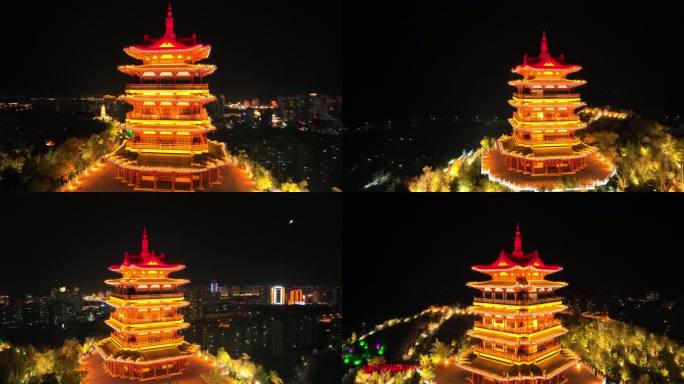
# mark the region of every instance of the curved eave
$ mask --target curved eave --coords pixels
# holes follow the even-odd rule
[[[587,128],[587,123],[583,122],[580,120],[551,121],[539,122],[530,122],[517,120],[516,118],[511,118],[509,121],[513,128],[519,130],[531,131],[549,129],[558,130],[556,129],[575,130],[579,130]]]
[[[149,79],[156,79],[173,78],[173,77],[157,75],[157,73],[166,72],[176,73],[175,77],[184,78],[182,77],[190,78],[193,76],[179,76],[178,73],[188,72],[192,75],[197,76],[208,76],[216,72],[218,66],[209,64],[203,65],[191,65],[191,68],[187,68],[182,65],[166,65],[158,64],[160,65],[149,64],[151,65],[134,66],[136,65],[121,66],[117,67],[119,71],[128,75],[141,77]],[[155,76],[142,76],[146,73],[150,73],[151,72],[155,73]]]
[[[153,99],[158,98],[181,97],[208,97],[212,95],[208,89],[163,89],[126,89],[126,94],[119,97],[132,96],[136,96],[149,97]]]
[[[190,303],[182,296],[176,297],[155,298],[135,299],[123,299],[110,295],[107,301],[107,304],[114,307],[121,307],[142,308],[166,306],[186,306]]]
[[[200,94],[196,96],[176,95],[161,96],[153,95],[123,95],[118,98],[126,103],[135,102],[142,103],[152,101],[161,103],[162,102],[179,102],[198,103],[204,105],[216,101],[216,96],[209,94]]]
[[[152,131],[150,130],[159,131],[184,132],[193,133],[205,133],[210,132],[215,130],[216,128],[212,126],[163,126],[159,127],[151,126],[135,125],[131,125],[127,124],[124,128],[135,132],[142,131]]]
[[[181,330],[189,327],[190,324],[181,320],[151,323],[135,324],[124,324],[113,318],[110,318],[104,321],[110,327],[118,332],[134,333],[151,332],[157,330],[165,330],[169,331],[174,330]]]
[[[185,269],[185,265],[178,264],[168,265],[147,265],[143,266],[135,264],[125,265],[117,265],[109,267],[109,270],[115,272],[121,272],[127,269],[138,270],[154,270],[175,271],[179,271]]]
[[[466,283],[466,286],[477,289],[483,289],[490,288],[494,289],[501,288],[501,289],[508,288],[530,288],[543,289],[550,288],[557,289],[565,287],[568,285],[566,282],[554,281],[555,282],[547,281],[545,282],[549,284],[540,284],[532,282],[526,285],[520,284],[516,282],[510,282],[513,283],[509,285],[493,284],[489,281],[484,282],[470,282]]]
[[[191,281],[187,279],[171,279],[171,278],[162,280],[156,279],[147,279],[141,278],[139,279],[113,279],[105,280],[105,284],[116,286],[127,286],[150,285],[167,285],[178,286],[187,284]]]
[[[180,127],[188,127],[197,126],[206,129],[215,129],[211,124],[209,119],[205,120],[153,120],[131,119],[126,119],[126,126],[134,126],[138,127],[142,129],[147,128],[152,128],[157,127],[165,130],[168,128],[178,127],[180,130],[184,130]]]
[[[575,79],[535,79],[531,80],[519,79],[508,81],[509,85],[516,87],[520,86],[541,85],[559,84],[571,86],[567,89],[572,89],[587,84],[587,80]],[[553,88],[556,89],[564,89],[562,88]]]
[[[544,315],[551,314],[563,311],[568,307],[560,302],[549,303],[553,305],[527,305],[529,306],[519,305],[496,304],[490,303],[482,303],[474,302],[472,306],[468,307],[468,311],[475,313],[482,313],[500,315],[518,315],[522,314],[531,315]],[[522,309],[526,312],[521,313]]]
[[[199,61],[210,57],[211,45],[205,45],[199,44],[197,45],[185,48],[150,48],[138,46],[132,46],[124,48],[124,52],[133,58],[144,61],[153,60],[159,60],[160,55],[167,55],[169,54],[175,56],[181,55],[182,57],[177,60]],[[153,56],[159,56],[155,59]]]
[[[519,65],[511,70],[514,73],[519,74],[523,74],[528,72],[549,71],[556,71],[561,72],[566,74],[573,73],[577,72],[582,70],[582,66],[578,65],[555,65],[551,66],[537,65],[529,65],[525,64],[523,65]]]
[[[539,266],[528,265],[528,266],[515,265],[508,267],[500,267],[488,265],[478,265],[470,268],[475,271],[488,274],[493,273],[501,272],[518,271],[528,270],[541,272],[550,273],[561,271],[564,267],[551,265]]]
[[[497,341],[508,345],[535,344],[540,343],[557,338],[567,333],[569,331],[561,325],[558,325],[544,330],[529,334],[518,334],[501,331],[493,330],[486,328],[475,327],[468,331],[468,335],[475,338],[491,341]]]
[[[513,99],[508,101],[509,105],[517,108],[524,107],[536,107],[545,108],[552,107],[556,108],[560,107],[564,107],[568,108],[572,110],[576,110],[585,106],[586,106],[586,103],[582,101],[573,102],[555,103],[531,102],[527,102],[521,99],[513,100]],[[535,99],[538,100],[543,100],[541,99]]]
[[[546,106],[544,105],[552,106],[570,104],[568,105],[579,104],[584,104],[580,97],[570,97],[566,98],[560,97],[550,97],[546,98],[542,97],[537,97],[521,98],[513,95],[513,98],[509,100],[509,104],[515,102],[521,104],[526,104],[538,106]]]
[[[187,301],[181,301],[183,302],[171,303],[150,304],[130,305],[123,305],[110,303],[108,302],[107,304],[114,308],[130,309],[157,308],[183,308],[188,306],[191,304]]]

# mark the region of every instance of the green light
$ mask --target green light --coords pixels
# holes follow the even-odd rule
[[[358,359],[356,360],[354,360],[354,364],[355,366],[359,366],[362,362],[362,360]]]

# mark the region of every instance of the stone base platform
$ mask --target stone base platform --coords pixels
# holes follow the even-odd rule
[[[130,186],[117,178],[117,167],[110,163],[104,163],[97,171],[81,176],[77,185],[73,185],[73,189],[64,190],[70,192],[135,192],[135,186]],[[248,176],[244,170],[236,166],[229,165],[222,168],[222,179],[220,184],[213,184],[203,192],[252,192],[256,190],[254,183]],[[138,190],[144,192],[155,192],[151,189],[149,190]]]
[[[534,191],[547,190],[551,191],[592,190],[599,186],[607,184],[615,173],[615,166],[597,152],[590,154],[586,160],[586,166],[574,175],[534,176],[508,169],[505,157],[497,148],[491,148],[482,156],[482,174],[487,175],[491,181],[499,183],[515,191]],[[574,188],[560,187],[560,177],[574,178],[576,182]]]
[[[201,375],[210,371],[212,367],[208,362],[198,357],[194,356],[189,359],[188,365],[183,374],[159,380],[151,380],[143,382],[112,377],[107,373],[103,367],[103,360],[97,352],[93,351],[91,355],[82,360],[81,365],[87,372],[84,382],[86,384],[129,384],[140,383],[163,384],[205,384],[205,382],[201,377]]]

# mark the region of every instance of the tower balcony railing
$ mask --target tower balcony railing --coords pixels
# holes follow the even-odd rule
[[[538,117],[531,115],[526,116],[515,114],[514,116],[518,121],[525,122],[568,122],[577,121],[580,119],[576,116],[552,116]]]
[[[546,136],[540,139],[530,139],[532,138],[527,139],[518,137],[516,138],[518,143],[523,144],[531,145],[535,144],[556,143],[566,143],[574,145],[579,143],[579,139],[575,137],[560,137]]]
[[[128,84],[126,89],[135,90],[208,90],[210,85],[206,84]]]
[[[475,297],[473,302],[488,303],[500,304],[515,305],[531,305],[544,303],[558,301],[562,301],[562,297],[558,296],[553,297],[547,297],[531,299],[502,299],[479,297]]]
[[[192,114],[171,114],[167,115],[153,114],[141,114],[127,113],[127,119],[138,120],[179,120],[183,121],[185,120],[189,121],[200,120],[204,120],[208,119],[208,113]]]
[[[559,350],[561,346],[559,342],[554,342],[556,343],[551,344],[543,349],[530,354],[514,354],[516,353],[498,351],[491,349],[485,348],[481,346],[474,346],[474,351],[488,354],[508,359],[515,361],[522,361],[526,362],[533,361],[538,358],[555,350]]]
[[[185,151],[191,151],[195,152],[208,151],[208,144],[195,144],[183,143],[167,144],[134,142],[130,142],[127,148],[135,150],[162,150]]]
[[[544,98],[580,98],[580,93],[562,93],[540,94],[526,94],[515,92],[514,96],[518,98],[543,99]]]
[[[115,333],[112,333],[111,336],[115,339],[121,344],[125,346],[133,348],[153,346],[161,344],[180,343],[184,341],[184,336],[168,337],[161,337],[146,339],[136,339],[135,341],[127,340]]]
[[[113,318],[123,323],[128,324],[140,324],[160,322],[173,321],[182,320],[184,319],[183,315],[178,314],[174,315],[166,316],[161,316],[153,318],[146,317],[146,318],[125,317],[114,314],[111,314]]]
[[[554,319],[542,323],[535,327],[531,326],[527,326],[519,327],[515,328],[509,327],[496,326],[491,323],[484,323],[481,321],[476,321],[473,326],[477,327],[499,331],[502,331],[519,334],[527,334],[536,332],[544,330],[562,324],[560,320]]]
[[[163,293],[137,293],[133,294],[115,293],[111,293],[110,296],[118,298],[124,300],[151,299],[177,298],[183,298],[184,296],[182,292],[175,292]]]

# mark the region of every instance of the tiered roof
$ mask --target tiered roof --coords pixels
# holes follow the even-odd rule
[[[177,38],[174,29],[174,19],[170,1],[166,21],[166,29],[164,35],[158,38],[150,38],[147,35],[143,44],[130,46],[124,49],[127,54],[132,57],[143,61],[147,63],[163,63],[167,62],[182,63],[193,63],[208,58],[211,50],[211,46],[202,44],[197,42],[197,38],[195,34],[190,38]]]
[[[552,342],[569,331],[557,321],[544,322],[539,329],[536,325],[521,330],[504,327],[500,329],[494,329],[488,324],[478,323],[466,333],[470,336],[492,343],[502,344],[514,349],[516,353],[503,356],[497,355],[497,351],[482,347],[477,347],[473,350],[460,355],[456,363],[460,367],[477,375],[482,375],[499,382],[522,382],[528,380],[549,380],[579,361],[579,357],[571,351],[564,349],[558,343],[548,346]],[[475,288],[485,290],[492,288],[496,290],[514,288],[526,291],[540,288],[547,291],[563,287],[566,283],[543,280],[545,275],[563,270],[559,265],[548,265],[542,261],[537,251],[525,253],[522,247],[522,238],[519,225],[516,225],[513,251],[509,252],[502,250],[497,260],[490,264],[474,266],[472,269],[492,276],[492,280],[484,282],[471,282],[466,285]],[[566,309],[560,298],[547,296],[539,298],[535,297],[521,299],[507,299],[477,298],[469,309],[484,316],[489,315],[519,318],[534,316],[547,316]],[[545,348],[533,353],[516,355],[519,347],[527,348],[544,344]]]
[[[503,249],[500,253],[499,258],[492,263],[487,265],[477,265],[472,267],[473,270],[484,273],[504,272],[516,270],[523,270],[527,269],[547,273],[554,273],[562,270],[562,267],[557,265],[547,265],[540,259],[538,251],[525,254],[522,249],[522,239],[518,223],[516,230],[514,240],[514,248],[512,252],[508,252]]]
[[[112,266],[108,269],[115,272],[121,272],[126,269],[138,269],[161,270],[167,270],[178,271],[183,269],[186,267],[181,264],[169,264],[163,261],[165,257],[165,253],[157,254],[149,250],[149,242],[146,230],[146,227],[143,232],[141,251],[139,254],[129,254],[127,251],[124,255],[124,259],[122,264]]]
[[[539,57],[529,57],[525,53],[523,60],[523,64],[517,66],[511,71],[520,74],[524,74],[525,72],[543,70],[547,71],[551,70],[561,72],[565,74],[579,71],[583,68],[578,65],[567,63],[563,54],[556,57],[553,57],[550,53],[548,47],[548,43],[545,31],[544,30],[542,37],[540,52]]]

